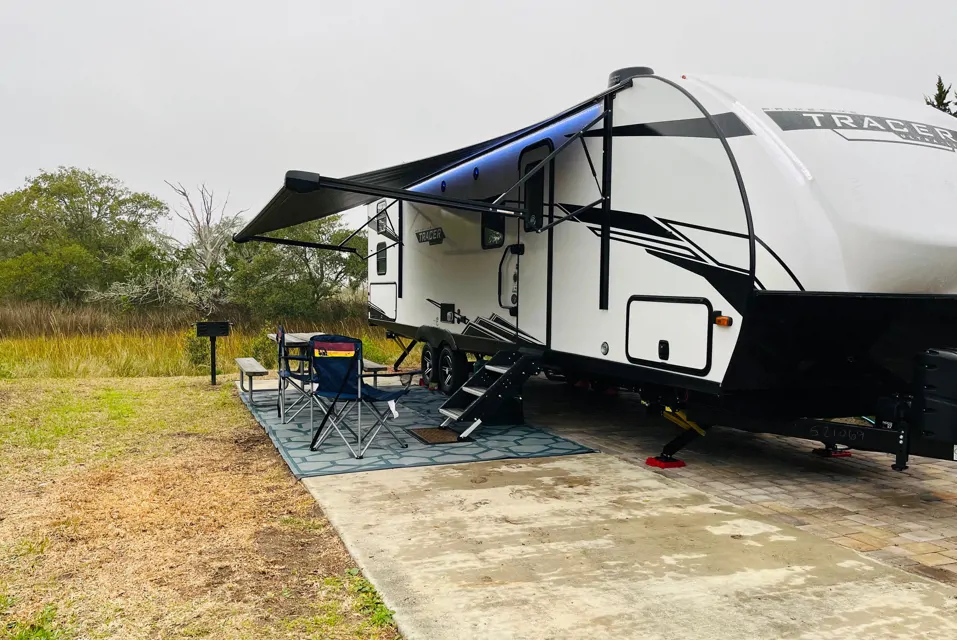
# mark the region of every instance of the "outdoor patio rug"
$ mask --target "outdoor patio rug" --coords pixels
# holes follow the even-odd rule
[[[408,448],[401,448],[385,430],[381,431],[362,459],[354,459],[337,434],[333,432],[317,452],[310,451],[309,446],[311,438],[308,409],[299,414],[295,420],[285,425],[280,425],[275,406],[276,391],[256,391],[256,407],[250,407],[247,393],[240,393],[240,397],[266,431],[295,476],[299,478],[375,470],[516,458],[533,458],[588,453],[593,450],[539,428],[528,425],[505,427],[481,427],[470,436],[473,441],[427,445],[405,430],[412,428],[437,428],[444,420],[437,410],[446,397],[415,386],[398,404],[399,417],[389,423]]]

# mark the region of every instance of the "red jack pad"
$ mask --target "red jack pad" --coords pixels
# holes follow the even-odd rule
[[[650,457],[646,459],[646,465],[663,469],[679,468],[687,466],[685,462],[679,459],[663,460],[656,457]]]
[[[852,457],[852,452],[848,450],[834,450],[820,449],[821,448],[812,450],[812,453],[821,457],[830,458],[843,458]]]

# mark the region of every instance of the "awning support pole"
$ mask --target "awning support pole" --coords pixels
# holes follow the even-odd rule
[[[609,94],[604,97],[604,109],[607,116],[604,120],[603,138],[602,179],[601,192],[603,196],[601,222],[600,257],[599,310],[607,310],[609,306],[610,262],[610,231],[611,209],[612,174],[613,112],[614,94]]]
[[[605,198],[599,198],[599,199],[572,212],[567,215],[544,226],[536,230],[536,233],[541,233],[561,223],[571,219],[577,219],[577,216],[586,211],[604,202]]]
[[[250,240],[282,245],[286,245],[317,249],[337,251],[347,253],[358,253],[355,248],[338,245],[333,245],[281,238],[274,238],[263,236],[250,236],[242,242]]]
[[[599,193],[599,195],[603,195],[602,189],[598,179],[597,173],[589,151],[584,137],[580,137],[579,139],[581,143],[589,166]]]
[[[364,257],[365,261],[375,256],[380,253],[384,252],[393,247],[397,246],[400,242],[394,242],[394,243],[376,251]]]
[[[339,246],[344,246],[353,238],[372,222],[376,217],[369,217],[367,221],[357,228],[347,237],[339,243]]]
[[[379,197],[394,198],[398,200],[461,210],[502,214],[509,217],[521,217],[525,210],[521,208],[495,204],[489,204],[471,200],[462,200],[429,194],[400,189],[371,185],[333,178],[321,177],[316,188],[324,188]]]
[[[368,218],[366,222],[353,231],[349,236],[339,243],[339,246],[345,246],[347,242],[356,236],[363,229],[368,226],[381,215],[387,212],[390,207],[400,201],[396,199],[382,210],[377,212],[375,216]],[[393,235],[396,235],[393,228]]]

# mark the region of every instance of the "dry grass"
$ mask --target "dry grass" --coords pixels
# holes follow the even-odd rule
[[[123,310],[114,306],[90,304],[52,304],[39,302],[5,301],[0,307],[0,338],[69,335],[86,335],[133,332],[166,333],[182,331],[200,318],[198,312],[187,308],[167,307],[134,307]],[[308,318],[280,318],[266,325],[282,324],[289,326],[315,327],[344,320],[363,321],[367,312],[366,295],[361,292],[347,292],[340,296],[323,301]],[[232,321],[239,330],[246,332],[258,332],[263,321],[254,320],[250,310],[237,307],[227,307],[216,313],[215,319]],[[269,309],[257,309],[260,314]]]
[[[397,638],[387,612],[356,571],[342,544],[313,501],[287,471],[267,437],[239,403],[230,384],[212,388],[200,378],[0,381],[0,638]]]
[[[6,301],[0,307],[0,337],[27,337],[39,335],[83,335],[132,331],[171,332],[179,330],[198,319],[195,313],[185,309],[150,309],[126,312],[101,306],[89,305],[57,305],[34,302],[14,302]]]
[[[35,303],[0,304],[0,379],[21,378],[66,378],[190,376],[209,374],[209,340],[196,338],[192,322],[196,320],[194,312],[179,310],[144,310],[122,313],[114,309],[91,306],[60,306]],[[292,319],[281,322],[289,332],[323,331],[358,337],[363,340],[365,358],[385,364],[394,363],[403,349],[387,338],[383,329],[371,326],[359,314],[365,312],[365,301],[353,297],[329,300],[313,320]],[[217,370],[224,374],[236,372],[234,358],[252,356],[269,368],[275,367],[276,347],[265,335],[276,330],[274,324],[255,325],[237,315],[231,336],[217,339]],[[417,366],[419,353],[416,349],[405,362]]]
[[[209,365],[194,356],[196,348],[208,349],[208,339],[195,339],[195,330],[155,331],[130,329],[109,333],[40,335],[29,337],[0,338],[0,378],[67,378],[189,376],[208,374]],[[234,358],[246,356],[257,357],[267,367],[275,367],[275,345],[266,338],[267,328],[256,331],[241,330],[217,341],[217,369],[222,373],[236,372]],[[386,364],[393,363],[402,351],[395,342],[386,339],[384,330],[356,321],[326,324],[322,330],[363,338],[365,358]],[[306,325],[300,330],[315,330],[319,327]],[[407,362],[417,364],[417,356],[410,356]],[[293,326],[287,330],[294,332],[297,328]]]

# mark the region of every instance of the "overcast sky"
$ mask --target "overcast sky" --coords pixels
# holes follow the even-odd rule
[[[171,199],[164,180],[193,185],[204,182],[253,215],[272,197],[287,169],[306,169],[338,177],[414,159],[486,139],[544,118],[605,88],[609,71],[622,66],[645,65],[661,70],[780,78],[879,91],[916,100],[932,90],[937,73],[957,81],[957,3],[934,0],[668,0],[474,0],[470,1],[250,0],[0,0],[0,192],[16,188],[40,169],[70,164],[113,174],[133,188]]]

